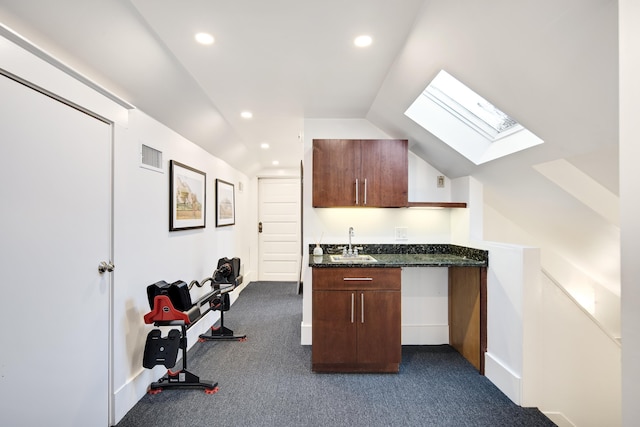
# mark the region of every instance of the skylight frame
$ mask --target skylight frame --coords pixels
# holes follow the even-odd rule
[[[498,109],[492,104],[478,95],[471,89],[442,69],[438,74],[407,109],[404,114],[430,133],[454,149],[477,165],[544,143],[544,141],[518,123],[510,116]],[[444,95],[442,88],[434,89],[442,84],[432,85],[440,75],[446,79],[454,80],[462,87],[473,94],[471,99],[480,100],[485,105],[484,109],[494,109],[500,112],[500,117],[509,119],[508,125],[502,130],[480,118],[483,113],[475,114],[463,106],[464,102],[453,101],[447,102],[447,98],[454,100],[454,96]]]
[[[425,96],[491,142],[495,141],[524,129],[517,121],[445,71],[441,70],[423,92]]]

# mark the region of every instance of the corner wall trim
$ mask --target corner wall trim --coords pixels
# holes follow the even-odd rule
[[[521,405],[522,398],[521,394],[522,378],[512,371],[489,352],[485,352],[485,376],[516,404]]]

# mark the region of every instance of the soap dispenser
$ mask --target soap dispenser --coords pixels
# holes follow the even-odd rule
[[[320,245],[323,235],[323,233],[322,233],[320,238],[316,243],[316,245],[313,251],[313,255],[316,256],[322,256],[323,254],[323,250],[321,246]]]
[[[316,256],[322,256],[323,254],[323,250],[319,243],[316,243],[316,245],[313,251],[313,255]]]

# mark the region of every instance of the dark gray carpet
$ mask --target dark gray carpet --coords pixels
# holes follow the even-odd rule
[[[252,282],[244,290],[237,301],[225,315],[225,325],[237,334],[247,334],[247,341],[207,342],[197,343],[188,354],[188,370],[204,379],[218,381],[220,390],[215,394],[209,395],[200,390],[165,390],[156,395],[145,395],[116,426],[121,427],[146,426],[418,426],[554,426],[552,422],[536,409],[518,407],[449,346],[404,346],[400,374],[318,374],[311,372],[311,347],[300,345],[302,297],[296,293],[296,283]]]

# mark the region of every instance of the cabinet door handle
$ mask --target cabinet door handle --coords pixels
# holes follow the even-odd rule
[[[361,323],[365,324],[363,323],[365,322],[364,315],[364,293],[361,293]]]
[[[373,278],[369,277],[345,277],[344,276],[343,281],[373,281]]]
[[[364,182],[364,205],[367,205],[367,180],[365,177]]]
[[[355,295],[353,292],[351,295],[351,323],[354,323],[354,319],[355,301]]]
[[[358,205],[359,203],[359,182],[357,178],[355,180],[355,204]]]

